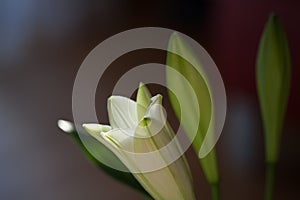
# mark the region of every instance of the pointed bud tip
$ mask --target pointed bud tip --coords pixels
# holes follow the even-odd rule
[[[180,39],[180,37],[177,31],[176,31],[174,32],[173,32],[170,38],[172,39],[170,40],[175,39]]]
[[[277,14],[274,12],[273,12],[269,15],[269,19],[274,20],[279,18]]]
[[[93,134],[98,134],[102,132],[107,132],[111,130],[111,127],[107,125],[95,124],[92,123],[88,124],[83,124],[82,126],[88,133]]]
[[[158,104],[162,105],[162,102],[163,96],[159,94],[156,95],[151,98],[151,104]]]
[[[174,45],[177,45],[181,43],[182,41],[181,42],[181,38],[178,33],[179,32],[175,32],[170,36],[169,43],[169,49],[174,47]]]
[[[146,84],[145,84],[142,82],[139,83],[138,93],[141,92],[143,92],[145,95],[150,96],[151,96],[149,89],[147,88]]]
[[[139,83],[139,88],[143,87],[144,86],[146,85],[142,82]]]
[[[281,23],[279,16],[273,12],[272,12],[269,17],[267,24],[271,27],[282,26]]]

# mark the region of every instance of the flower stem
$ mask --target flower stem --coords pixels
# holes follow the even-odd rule
[[[278,163],[272,162],[267,162],[266,167],[266,174],[265,191],[265,200],[272,200],[274,199],[275,185],[275,178],[276,164]]]
[[[220,200],[221,198],[220,186],[219,183],[213,183],[211,184],[212,192],[212,199],[215,200]]]

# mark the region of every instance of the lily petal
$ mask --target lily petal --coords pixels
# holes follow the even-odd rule
[[[147,153],[155,152],[161,147],[169,143],[171,139],[165,129],[153,137],[145,138],[141,138],[131,137],[125,130],[115,129],[105,133],[101,133],[101,135],[105,141],[105,145],[113,151],[128,168],[150,194],[156,199],[195,199],[189,168],[186,165],[185,160],[181,158],[169,165],[165,164],[168,158],[163,157],[159,152],[154,156],[148,156]],[[167,166],[157,170],[144,173],[142,168],[147,165],[155,164],[166,165]],[[141,159],[144,154],[145,160]],[[159,141],[161,143],[155,143]]]
[[[112,128],[109,126],[108,125],[94,124],[90,123],[92,124],[83,124],[82,127],[91,135],[98,140],[102,140],[103,142],[103,139],[99,136],[101,136],[100,133],[102,132],[106,132],[111,130]]]
[[[108,109],[109,121],[112,128],[130,129],[135,128],[138,124],[137,107],[137,103],[130,99],[125,97],[119,96],[111,96],[108,100]]]
[[[145,85],[141,84],[138,92],[137,103],[125,97],[115,96],[110,97],[108,101],[108,110],[111,127],[97,124],[85,124],[84,127],[91,135],[103,144],[115,154],[136,178],[144,188],[154,199],[163,200],[195,199],[195,195],[190,170],[188,165],[173,132],[166,119],[162,103],[162,95],[157,95],[151,98],[151,94],[147,89]],[[141,104],[142,110],[136,105]]]

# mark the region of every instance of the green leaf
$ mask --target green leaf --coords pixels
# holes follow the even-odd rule
[[[83,134],[79,137],[79,134],[74,127],[74,124],[68,121],[63,120],[59,120],[58,122],[58,126],[65,132],[72,137],[73,141],[77,144],[78,144],[81,149],[84,153],[88,160],[92,162],[93,163],[107,174],[112,177],[121,182],[133,188],[147,196],[150,200],[152,198],[151,197],[140,184],[131,173],[114,169],[102,163],[92,155],[82,142],[80,137],[91,137],[91,136]],[[127,169],[126,167],[109,149],[99,142],[95,140],[95,144],[92,145],[97,149],[94,149],[102,159],[100,159],[106,163],[113,163],[113,166],[119,166],[119,169]],[[102,127],[106,129],[108,126],[106,127]]]
[[[174,91],[169,91],[170,100],[177,117],[181,122],[188,136],[192,138],[195,127],[198,127],[196,136],[193,141],[193,146],[196,152],[199,152],[208,129],[211,120],[213,120],[213,111],[212,102],[209,89],[205,80],[198,72],[198,70],[203,72],[202,67],[190,47],[181,39],[177,33],[174,33],[171,37],[169,43],[169,49],[167,57],[167,65],[171,68],[167,68],[167,86]],[[219,183],[219,176],[215,148],[208,155],[200,160],[202,167],[207,178],[210,183],[215,185]],[[197,111],[198,109],[200,112],[201,119],[200,121]],[[193,61],[197,65],[193,66],[189,61]],[[193,94],[196,94],[196,99],[193,99]],[[186,79],[190,85],[190,86],[186,83]],[[177,52],[175,54],[171,52]]]
[[[261,110],[265,135],[266,151],[266,158],[267,162],[276,163],[278,159],[281,134],[284,122],[285,114],[288,100],[291,78],[291,69],[290,56],[287,38],[278,16],[272,14],[269,19],[266,25],[261,38],[257,59],[256,77],[257,83],[257,87]]]

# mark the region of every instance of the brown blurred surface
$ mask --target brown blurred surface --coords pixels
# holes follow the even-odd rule
[[[242,1],[234,0],[212,1],[169,1],[157,2],[102,0],[44,1],[30,0],[26,1],[4,0],[0,2],[0,132],[0,199],[79,199],[143,199],[143,196],[110,178],[87,161],[78,147],[56,127],[56,121],[60,118],[72,119],[72,110],[71,103],[73,82],[81,63],[87,54],[99,43],[110,36],[128,29],[146,26],[156,26],[175,29],[192,37],[205,47],[215,61],[223,77],[228,97],[228,114],[224,131],[217,146],[222,182],[222,199],[263,199],[264,173],[264,164],[263,141],[259,111],[255,87],[254,67],[257,48],[262,29],[271,11],[275,11],[279,15],[286,30],[290,44],[293,67],[293,79],[285,129],[282,140],[282,150],[277,173],[276,188],[276,199],[295,199],[299,196],[300,162],[300,136],[297,130],[300,108],[299,82],[298,77],[300,60],[298,54],[300,50],[300,17],[299,13],[300,5],[298,1]],[[210,199],[210,191],[194,153],[190,149],[188,156],[193,171],[198,199]],[[145,56],[134,56],[138,60],[133,62],[131,57],[124,58],[124,63],[120,62],[112,66],[111,75],[127,66],[148,60],[146,51]],[[100,94],[97,104],[98,112],[103,113],[102,122],[107,122],[106,101]],[[103,90],[108,94],[113,82],[108,81]],[[160,56],[150,54],[150,58],[161,60]]]

